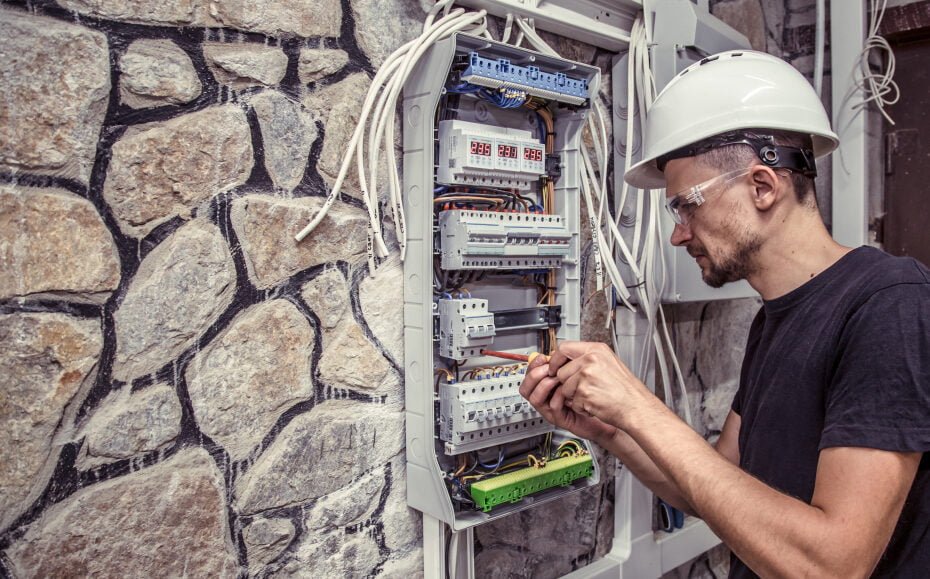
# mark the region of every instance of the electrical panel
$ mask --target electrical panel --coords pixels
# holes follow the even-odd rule
[[[460,33],[435,44],[426,52],[404,87],[404,180],[407,239],[405,267],[405,353],[408,503],[459,530],[543,503],[598,482],[600,474],[589,443],[549,424],[518,392],[527,368],[526,358],[533,352],[551,353],[560,339],[580,339],[580,161],[581,131],[600,80],[597,68]]]

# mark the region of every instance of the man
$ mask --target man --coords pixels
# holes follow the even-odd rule
[[[648,114],[644,159],[626,174],[627,181],[639,187],[666,187],[668,207],[676,221],[671,243],[687,248],[712,287],[745,278],[764,300],[751,328],[737,394],[716,446],[711,447],[656,398],[604,344],[563,342],[548,361],[534,360],[520,391],[550,422],[596,442],[621,459],[636,476],[666,502],[701,517],[735,554],[730,577],[928,577],[930,568],[930,416],[930,272],[912,259],[892,257],[870,247],[851,249],[833,241],[820,218],[813,189],[814,157],[829,153],[837,143],[818,98],[801,75],[776,57],[750,51],[723,53],[691,66],[665,88]]]

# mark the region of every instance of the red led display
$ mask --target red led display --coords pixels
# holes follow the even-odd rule
[[[518,148],[515,146],[502,144],[498,144],[498,157],[517,159],[518,157]]]
[[[488,142],[483,142],[475,140],[472,140],[470,144],[470,152],[472,155],[491,156],[491,144]]]
[[[526,147],[524,150],[524,160],[533,161],[542,161],[543,153],[541,149],[535,148]]]

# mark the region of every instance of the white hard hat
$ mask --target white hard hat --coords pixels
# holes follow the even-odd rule
[[[626,172],[624,179],[631,185],[641,188],[664,188],[665,178],[657,163],[657,159],[713,136],[741,130],[753,130],[764,133],[766,129],[811,135],[814,157],[820,157],[833,151],[838,146],[838,137],[832,130],[824,107],[809,82],[794,67],[774,56],[756,51],[736,50],[710,56],[690,66],[677,75],[659,94],[647,114],[643,159]]]

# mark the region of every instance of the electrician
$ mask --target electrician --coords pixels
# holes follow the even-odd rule
[[[871,247],[848,248],[835,243],[821,220],[814,193],[815,158],[830,153],[838,144],[821,103],[804,77],[782,60],[763,53],[734,51],[710,57],[684,70],[663,90],[648,113],[643,160],[624,175],[628,183],[641,188],[667,188],[666,204],[676,223],[670,241],[695,257],[705,282],[714,287],[745,278],[764,300],[751,326],[737,393],[719,439],[712,447],[656,398],[603,343],[563,342],[548,361],[536,359],[521,386],[521,394],[551,422],[608,449],[665,502],[702,518],[733,552],[730,577],[928,577],[930,567],[930,381],[930,272],[913,259],[893,257]]]

